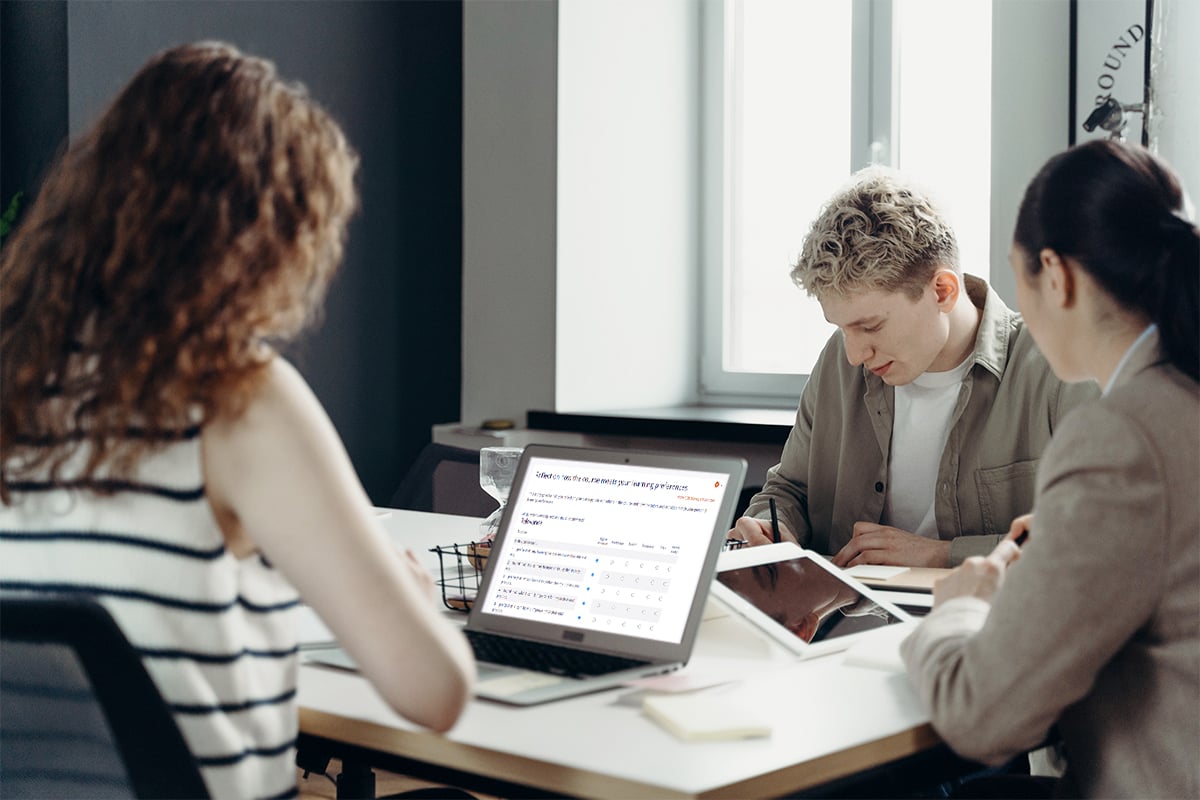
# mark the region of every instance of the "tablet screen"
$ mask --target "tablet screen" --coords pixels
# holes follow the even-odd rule
[[[786,629],[805,641],[813,644],[904,621],[807,557],[798,557],[770,563],[724,570],[717,574],[718,581]]]

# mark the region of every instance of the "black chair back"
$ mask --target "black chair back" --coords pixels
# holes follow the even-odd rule
[[[95,601],[82,598],[0,597],[0,731],[4,749],[0,762],[0,798],[201,798],[209,796],[197,766],[172,716],[139,657],[107,611]]]
[[[425,446],[404,477],[391,499],[391,507],[420,511],[485,517],[497,508],[498,503],[479,487],[479,451],[431,442]]]

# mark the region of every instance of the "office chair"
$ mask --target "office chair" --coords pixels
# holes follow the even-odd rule
[[[457,447],[431,442],[425,446],[405,475],[391,499],[391,507],[420,511],[485,517],[497,508],[497,502],[481,489],[479,483],[479,450]]]
[[[0,731],[4,747],[0,761],[0,796],[7,798],[35,797],[144,798],[204,798],[209,797],[196,763],[170,712],[138,656],[108,612],[92,599],[3,595],[0,599]]]

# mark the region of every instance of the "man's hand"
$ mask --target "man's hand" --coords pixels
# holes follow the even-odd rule
[[[749,517],[743,517],[737,520],[735,527],[728,532],[727,538],[745,541],[748,546],[755,546],[769,544],[774,541],[770,522]],[[788,541],[797,542],[796,538],[784,524],[780,521],[779,526],[782,541]]]
[[[947,567],[951,542],[925,538],[893,527],[867,522],[857,522],[854,526],[852,540],[831,559],[834,565],[843,568],[865,564],[916,567]]]
[[[935,607],[953,598],[965,596],[973,596],[990,602],[1002,584],[1008,566],[1015,562],[1020,556],[1020,549],[1011,538],[1006,538],[986,557],[976,556],[968,558],[961,565],[935,584],[933,592]]]

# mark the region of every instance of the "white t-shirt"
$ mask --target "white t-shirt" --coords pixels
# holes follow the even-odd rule
[[[932,539],[939,539],[934,508],[936,484],[940,460],[949,434],[951,419],[963,382],[972,364],[972,357],[968,358],[949,372],[925,372],[908,385],[895,387],[895,409],[888,470],[888,486],[882,523]]]

